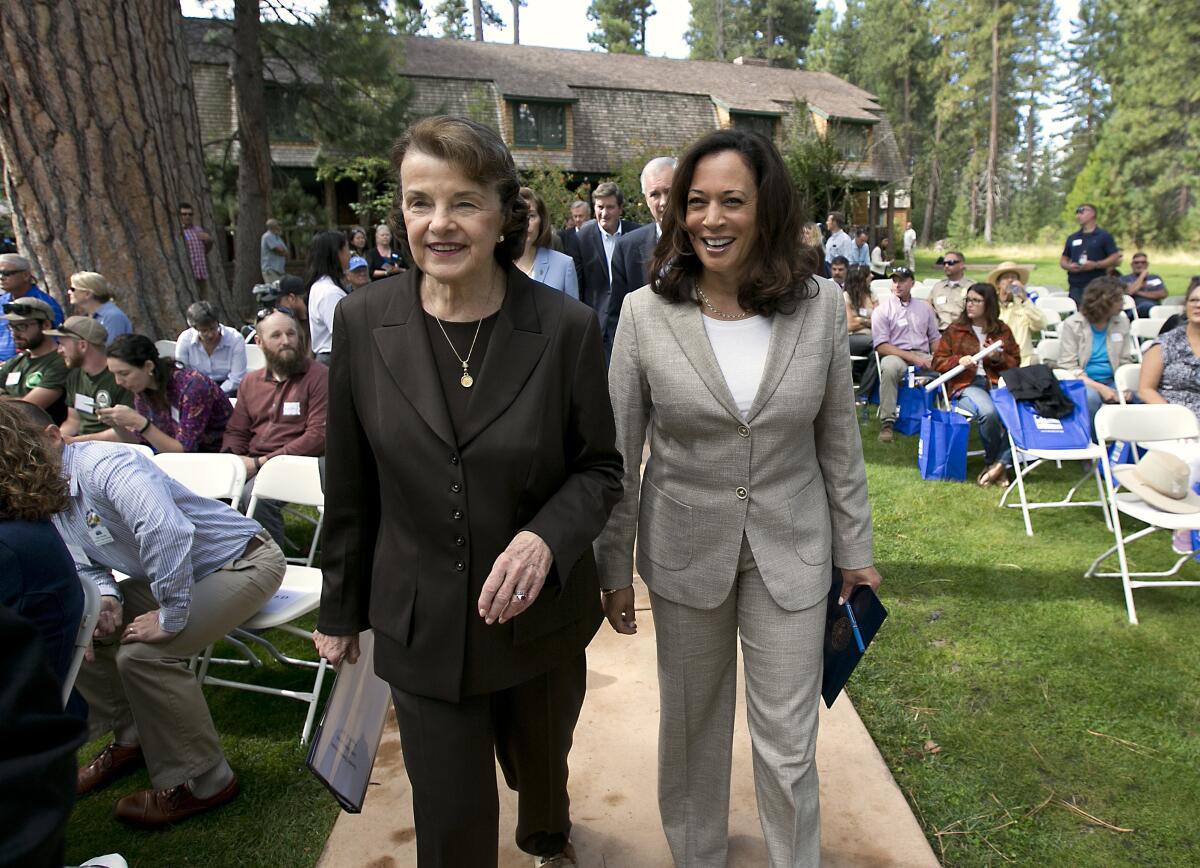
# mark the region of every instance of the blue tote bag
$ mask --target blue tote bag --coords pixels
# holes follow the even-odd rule
[[[930,411],[934,405],[935,397],[934,393],[927,393],[922,386],[911,387],[902,381],[898,393],[898,416],[894,425],[894,429],[897,433],[908,436],[916,435],[921,430],[922,420],[926,413]]]
[[[928,412],[921,420],[918,450],[918,464],[923,480],[965,481],[970,421],[957,412],[935,409]]]
[[[991,395],[1005,428],[1010,432],[1017,447],[1021,449],[1085,449],[1091,442],[1092,432],[1086,397],[1086,387],[1082,380],[1063,380],[1058,383],[1074,406],[1073,412],[1067,418],[1059,419],[1037,415],[1030,401],[1016,401],[1007,388],[1001,386],[992,390]]]

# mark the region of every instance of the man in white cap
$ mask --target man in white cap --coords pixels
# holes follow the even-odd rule
[[[47,331],[46,335],[59,339],[57,351],[64,361],[68,370],[65,386],[66,421],[59,427],[65,441],[69,442],[103,439],[95,436],[111,429],[97,416],[97,411],[120,404],[132,407],[134,403],[133,394],[117,384],[106,363],[107,330],[99,321],[88,316],[71,316],[58,329]]]
[[[52,313],[50,306],[40,298],[25,296],[19,300],[4,303],[2,320],[11,330],[18,353],[0,366],[0,387],[9,397],[22,399],[45,410],[57,425],[66,419],[64,394],[67,369],[62,359],[57,355],[55,341],[45,333],[49,330]]]
[[[40,299],[48,304],[52,313],[52,325],[57,326],[63,322],[64,316],[61,306],[49,295],[36,286],[31,273],[31,264],[26,258],[14,253],[0,254],[0,305],[30,297]],[[9,360],[17,351],[12,333],[7,322],[0,320],[0,363]]]

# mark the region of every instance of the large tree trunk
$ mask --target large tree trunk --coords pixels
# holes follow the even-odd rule
[[[930,240],[936,199],[940,191],[940,148],[942,136],[942,118],[938,113],[935,117],[934,146],[930,163],[928,185],[923,220],[920,231],[919,242],[921,246],[927,246]]]
[[[714,23],[714,47],[715,59],[719,61],[725,61],[725,15],[724,0],[715,0]]]
[[[271,185],[271,163],[266,121],[266,108],[262,75],[263,65],[260,43],[260,19],[259,0],[236,0],[234,11],[234,82],[237,101],[239,160],[237,191],[238,208],[236,224],[233,286],[243,313],[250,313],[253,307],[252,287],[261,281],[260,242],[270,207]]]
[[[520,9],[522,0],[511,0],[513,15],[513,44],[520,44],[519,34],[520,32]]]
[[[96,270],[106,275],[138,330],[156,338],[171,338],[184,327],[184,309],[198,297],[178,217],[179,201],[192,203],[197,223],[211,230],[214,224],[179,3],[160,0],[25,0],[0,4],[0,32],[4,68],[0,75],[0,152],[5,168],[5,188],[14,212],[19,249],[32,261],[40,284],[62,300],[71,272]],[[234,310],[216,250],[209,255],[209,298],[227,318]]]
[[[996,168],[998,152],[1000,58],[1000,40],[999,35],[1000,21],[998,0],[993,1],[993,24],[991,36],[991,44],[992,50],[991,67],[990,118],[988,149],[985,182],[985,198],[984,237],[986,242],[992,242],[995,213],[996,181]]]
[[[484,41],[482,7],[482,0],[472,0],[473,29],[474,33],[473,37],[475,41]]]

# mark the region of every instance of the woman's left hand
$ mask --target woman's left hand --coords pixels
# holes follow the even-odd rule
[[[176,633],[166,631],[160,625],[158,609],[140,615],[127,625],[121,636],[121,644],[140,642],[155,644],[166,642],[175,637]]]
[[[136,432],[144,426],[147,420],[145,417],[132,408],[125,405],[119,404],[109,408],[101,408],[97,410],[97,414],[104,423],[112,427],[121,427],[132,432]]]
[[[856,586],[863,585],[871,587],[873,591],[877,591],[882,581],[882,577],[874,566],[851,570],[842,568],[843,584],[839,600],[839,605],[844,604],[850,597]]]
[[[537,535],[529,531],[519,532],[497,559],[483,586],[477,607],[481,618],[488,624],[510,620],[534,604],[543,586],[554,557],[547,544]]]

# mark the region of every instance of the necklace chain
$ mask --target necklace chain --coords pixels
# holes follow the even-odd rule
[[[459,381],[463,388],[471,388],[474,384],[474,379],[469,371],[469,363],[481,330],[482,323],[486,316],[481,317],[477,322],[475,333],[465,358],[459,355],[456,348],[445,329],[441,319],[434,314],[434,319],[456,358],[462,366],[462,374]],[[490,301],[494,293],[494,285],[493,292],[489,293],[488,301],[490,306]]]
[[[745,319],[752,315],[750,312],[743,311],[738,314],[730,314],[714,306],[705,294],[697,282],[695,288],[698,295],[705,307],[718,318],[735,321]]]

